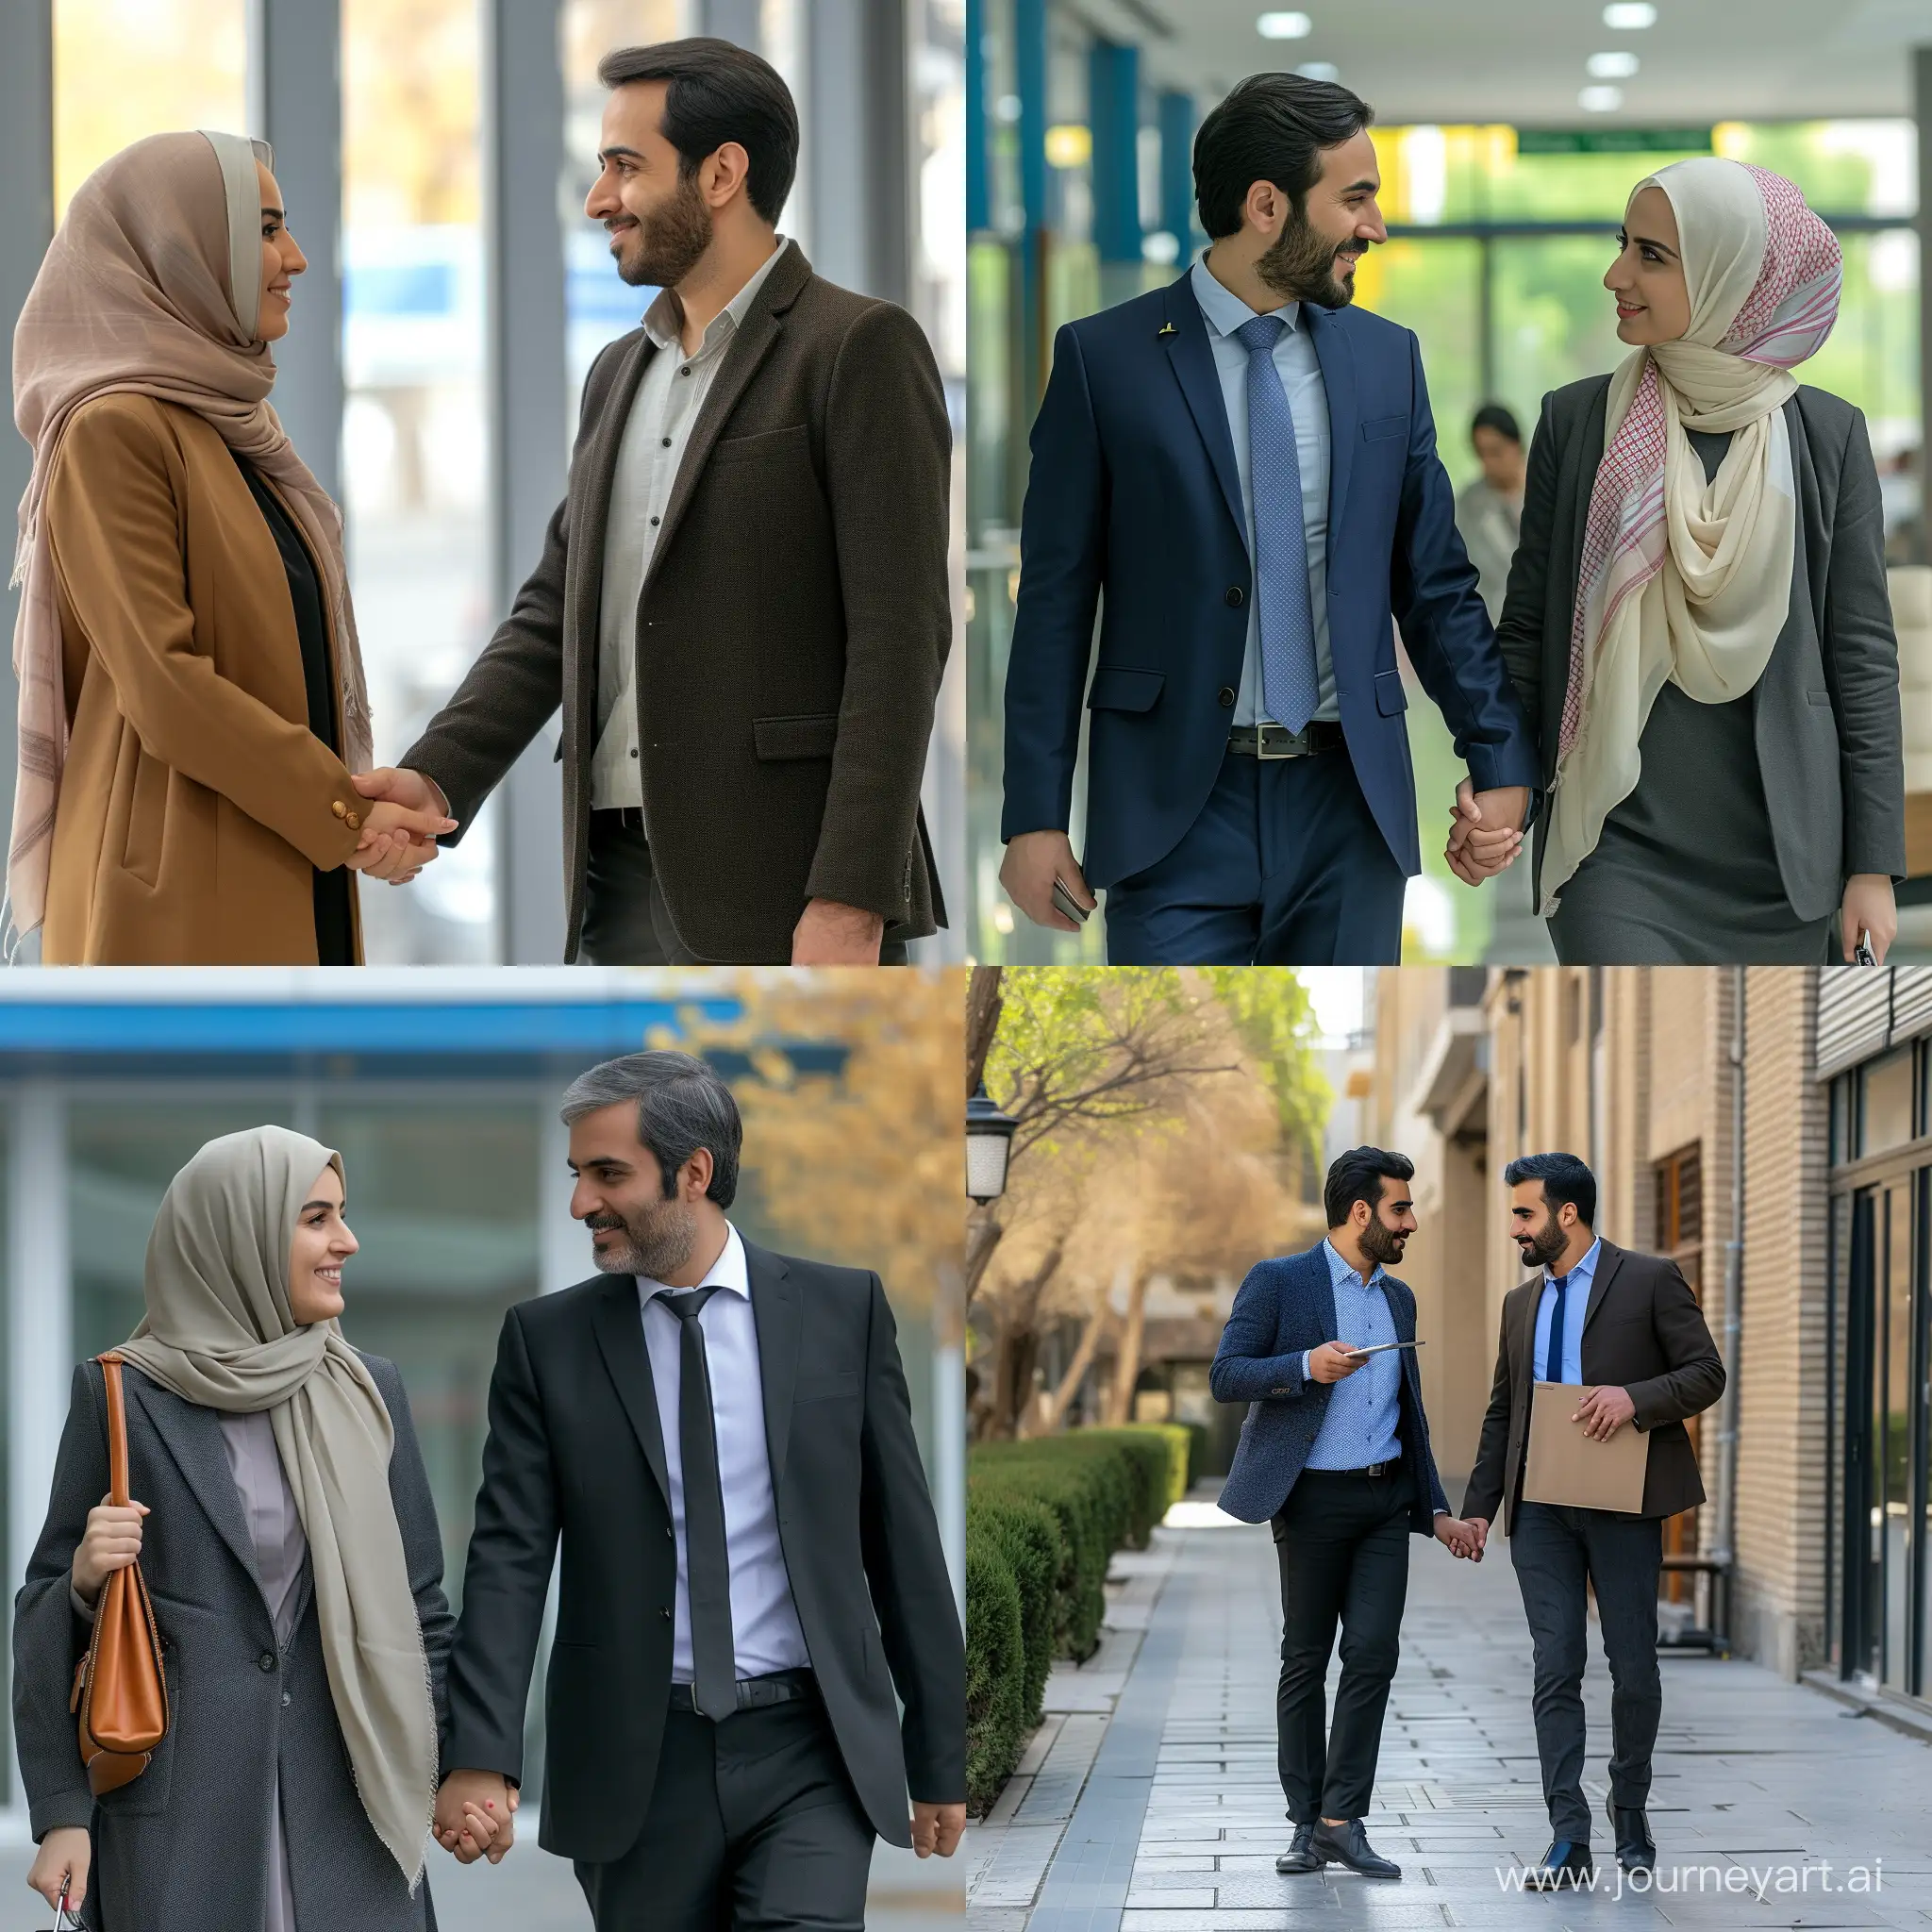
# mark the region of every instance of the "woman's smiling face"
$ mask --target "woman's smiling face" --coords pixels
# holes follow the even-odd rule
[[[1630,202],[1624,227],[1619,232],[1620,253],[1605,278],[1605,286],[1616,297],[1619,339],[1631,345],[1657,344],[1683,339],[1690,324],[1690,302],[1681,257],[1679,229],[1672,204],[1662,189],[1651,184],[1640,190]]]
[[[341,1265],[358,1251],[358,1243],[343,1219],[344,1192],[341,1177],[332,1163],[322,1171],[299,1211],[291,1243],[289,1272],[289,1300],[291,1318],[300,1327],[340,1317],[345,1306],[341,1291]]]

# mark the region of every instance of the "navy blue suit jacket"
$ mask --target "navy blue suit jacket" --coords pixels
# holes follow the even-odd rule
[[[1334,1288],[1322,1245],[1302,1254],[1261,1261],[1251,1270],[1239,1291],[1210,1370],[1210,1387],[1217,1401],[1251,1404],[1220,1503],[1222,1509],[1246,1523],[1267,1522],[1283,1507],[1312,1450],[1334,1387],[1303,1376],[1302,1353],[1338,1337]],[[1411,1526],[1416,1534],[1432,1535],[1435,1512],[1449,1507],[1433,1460],[1414,1350],[1401,1350],[1399,1436],[1403,1460],[1413,1479]],[[1415,1340],[1416,1309],[1413,1294],[1405,1284],[1385,1273],[1382,1278],[1398,1341]]]
[[[1006,690],[1004,838],[1068,826],[1084,692],[1091,720],[1085,877],[1095,888],[1133,875],[1168,855],[1196,820],[1222,766],[1233,713],[1222,695],[1240,687],[1254,581],[1234,448],[1206,323],[1187,278],[1059,329],[1048,390],[1033,428],[1017,608]],[[1407,875],[1420,872],[1416,804],[1391,615],[1425,689],[1442,710],[1477,789],[1538,783],[1536,752],[1455,525],[1452,490],[1439,458],[1416,337],[1355,307],[1333,311],[1303,305],[1327,391],[1331,438],[1327,621],[1341,721],[1353,766],[1378,829]],[[1088,684],[1096,607],[1102,611],[1097,667]]]

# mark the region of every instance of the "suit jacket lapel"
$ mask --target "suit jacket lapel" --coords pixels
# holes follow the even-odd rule
[[[799,1352],[802,1311],[800,1292],[782,1257],[745,1241],[744,1245],[758,1354],[769,1464],[774,1491],[782,1479],[788,1448]]]
[[[1208,452],[1225,503],[1245,549],[1248,541],[1247,521],[1225,403],[1204,316],[1191,288],[1191,269],[1164,292],[1165,324],[1158,337]]]
[[[1606,1241],[1601,1241],[1587,1305],[1582,1333],[1586,1335],[1601,1306],[1608,1288],[1624,1258],[1624,1251]]]
[[[606,1365],[649,1467],[669,1507],[671,1495],[654,1378],[643,1334],[642,1316],[635,1276],[613,1275],[593,1304],[593,1328]]]
[[[1352,468],[1353,449],[1358,435],[1358,402],[1352,346],[1337,316],[1305,301],[1301,306],[1301,325],[1310,330],[1326,393],[1330,434],[1330,473],[1328,520],[1328,548],[1331,581],[1334,575],[1333,560],[1340,533],[1346,529],[1344,512]]]
[[[178,1397],[127,1367],[123,1374],[124,1392],[130,1407],[138,1406],[170,1455],[211,1525],[260,1592],[261,1582],[238,1489],[229,1466],[218,1411]]]

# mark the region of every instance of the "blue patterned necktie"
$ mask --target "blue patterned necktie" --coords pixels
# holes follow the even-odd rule
[[[1250,441],[1250,475],[1255,526],[1257,591],[1261,644],[1262,693],[1267,714],[1289,730],[1299,732],[1313,715],[1319,699],[1301,476],[1292,413],[1273,353],[1287,325],[1283,315],[1273,313],[1254,317],[1233,333],[1249,356],[1247,387]]]
[[[1561,1380],[1565,1341],[1565,1307],[1567,1283],[1570,1277],[1566,1274],[1550,1277],[1556,1291],[1551,1316],[1542,1372],[1537,1379],[1545,1381]]]

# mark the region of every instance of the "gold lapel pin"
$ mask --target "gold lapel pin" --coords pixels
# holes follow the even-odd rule
[[[1163,337],[1178,334],[1177,327],[1171,322],[1167,322],[1157,334]]]

